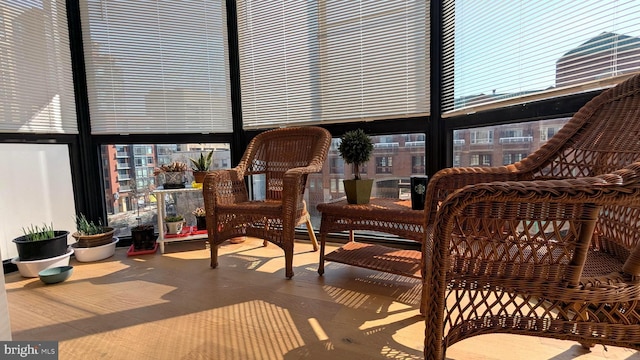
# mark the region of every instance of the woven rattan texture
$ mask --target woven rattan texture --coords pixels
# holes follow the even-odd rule
[[[434,239],[424,245],[425,271],[423,301],[426,322],[425,339],[425,359],[444,359],[447,346],[472,336],[489,333],[510,333],[579,341],[582,345],[601,344],[640,349],[640,185],[640,77],[636,75],[597,96],[581,108],[561,130],[538,150],[518,163],[501,167],[444,169],[431,178],[426,195],[425,227],[434,230],[426,236]]]
[[[109,244],[113,241],[113,236],[115,232],[115,229],[109,227],[105,233],[98,234],[92,235],[82,235],[76,231],[72,235],[77,241],[77,246],[82,248],[89,247],[95,247],[104,245]]]
[[[352,241],[327,255],[323,255],[327,233],[331,232],[360,230],[382,232],[394,234],[406,239],[422,242],[424,235],[423,225],[424,221],[424,215],[422,211],[411,210],[411,202],[394,199],[375,198],[368,204],[348,204],[346,200],[320,204],[316,207],[322,214],[320,234],[321,238],[321,257],[318,273],[324,274],[324,261],[327,260],[400,275],[421,278],[421,252],[416,250],[404,250],[378,245],[365,244]]]
[[[211,255],[211,267],[215,268],[218,264],[218,246],[226,240],[241,236],[252,236],[271,242],[285,250],[286,277],[293,277],[293,254],[295,227],[299,224],[306,223],[314,248],[318,248],[303,197],[308,174],[320,172],[326,158],[332,137],[328,131],[319,127],[309,126],[276,129],[263,132],[252,139],[238,165],[232,169],[220,170],[208,173],[204,181],[203,190]],[[264,176],[266,187],[264,200],[251,202],[245,181],[251,175]]]

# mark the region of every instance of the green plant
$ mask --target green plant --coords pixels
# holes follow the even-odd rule
[[[353,169],[354,179],[358,180],[361,179],[360,172],[360,166],[368,161],[373,150],[373,143],[371,137],[365,133],[362,129],[357,129],[355,130],[349,131],[343,134],[338,150],[340,155],[347,164],[353,164]]]
[[[187,164],[183,162],[178,161],[174,161],[173,163],[161,165],[160,167],[154,169],[154,175],[157,175],[161,173],[170,172],[182,172],[187,170],[188,168]]]
[[[50,226],[44,223],[42,227],[36,225],[32,225],[26,228],[22,228],[26,240],[31,241],[38,241],[50,239],[55,237],[55,233],[54,230],[52,222]]]
[[[205,157],[203,153],[200,154],[199,158],[195,159],[190,159],[190,160],[192,164],[192,170],[195,171],[208,171],[211,165],[212,161],[212,159],[213,151],[210,151]]]
[[[81,213],[80,216],[75,216],[76,229],[80,235],[92,235],[101,234],[106,232],[104,227],[101,221],[99,220],[97,225],[95,222],[86,219],[85,215]]]
[[[177,215],[173,216],[166,216],[165,218],[165,222],[176,222],[183,221],[184,219],[182,215]]]
[[[138,231],[145,231],[152,230],[154,229],[154,225],[150,224],[140,224],[131,228],[132,233],[133,232]]]

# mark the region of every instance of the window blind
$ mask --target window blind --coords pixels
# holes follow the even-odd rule
[[[522,0],[518,1],[449,0],[445,6],[444,80],[443,109],[448,112],[444,116],[450,116],[546,98],[610,87],[633,73],[640,71],[640,1],[593,0],[577,1],[567,0],[548,2]]]
[[[19,133],[59,133],[74,134],[78,132],[77,125],[66,12],[65,1],[7,0],[0,2],[0,132]]]
[[[92,134],[188,133],[232,132],[226,26],[226,12],[223,0],[193,0],[189,1],[173,0],[122,0],[118,1],[96,0],[81,0],[81,11]]]
[[[245,128],[259,128],[292,125],[386,119],[429,115],[429,20],[428,3],[424,1],[258,1],[239,0],[238,5],[238,26],[243,122]]]

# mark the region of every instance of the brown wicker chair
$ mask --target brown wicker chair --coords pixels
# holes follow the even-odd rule
[[[218,264],[217,254],[219,245],[227,239],[243,236],[251,236],[264,239],[264,246],[269,241],[282,248],[285,252],[286,278],[293,277],[293,255],[295,227],[299,224],[305,223],[315,251],[319,249],[303,198],[308,174],[321,171],[331,143],[331,134],[323,128],[310,126],[275,129],[263,132],[252,139],[240,162],[235,168],[215,171],[207,174],[203,186],[203,191],[209,240],[211,253],[211,267],[216,268]],[[245,182],[246,176],[265,175],[265,200],[251,201]]]
[[[560,132],[535,152],[520,162],[503,167],[481,168],[450,168],[438,172],[429,183],[426,197],[425,224],[429,229],[423,255],[426,270],[423,289],[423,311],[426,316],[425,359],[444,359],[447,346],[469,337],[490,333],[508,333],[578,341],[585,347],[598,344],[640,349],[640,75],[636,75],[595,97],[576,113]]]

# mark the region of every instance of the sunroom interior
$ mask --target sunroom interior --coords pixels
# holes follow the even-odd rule
[[[317,205],[344,197],[343,180],[351,176],[351,169],[338,155],[339,136],[350,130],[363,129],[373,137],[374,151],[363,172],[374,181],[373,196],[408,199],[411,176],[431,176],[446,167],[497,166],[518,162],[550,139],[578,109],[595,96],[640,71],[640,4],[632,1],[487,2],[480,0],[351,1],[149,0],[7,0],[0,4],[0,107],[0,164],[11,170],[0,180],[0,251],[5,275],[0,300],[0,340],[59,340],[60,359],[87,358],[93,349],[110,358],[126,358],[127,350],[141,358],[363,358],[422,358],[425,319],[420,315],[420,280],[335,264],[318,277],[318,258],[303,227],[296,235],[295,278],[284,279],[282,254],[256,239],[221,247],[221,268],[210,269],[204,239],[167,244],[166,252],[134,257],[127,256],[132,227],[143,223],[158,224],[158,197],[154,192],[162,185],[152,172],[157,166],[213,152],[212,169],[232,168],[239,162],[249,141],[261,131],[289,126],[319,126],[329,130],[334,139],[321,173],[309,175],[305,196],[314,228],[321,228]],[[11,261],[17,254],[13,241],[28,225],[45,223],[73,231],[77,213],[115,227],[119,246],[114,257],[95,264],[78,264],[72,279],[51,287],[19,275]],[[573,342],[502,335],[485,335],[456,344],[447,354],[448,358],[481,359],[533,358],[640,359],[634,350],[599,346],[586,351]],[[164,213],[186,213],[188,223],[196,223],[190,211],[203,200],[196,192],[174,197],[162,204]],[[358,240],[411,249],[415,244],[384,233],[362,233]],[[331,247],[348,241],[345,233],[330,234]],[[63,303],[50,306],[57,315],[48,315],[41,303],[57,299]],[[260,177],[250,180],[255,198],[260,198]],[[152,337],[148,344],[130,343],[131,336]],[[65,296],[84,300],[74,306]]]

